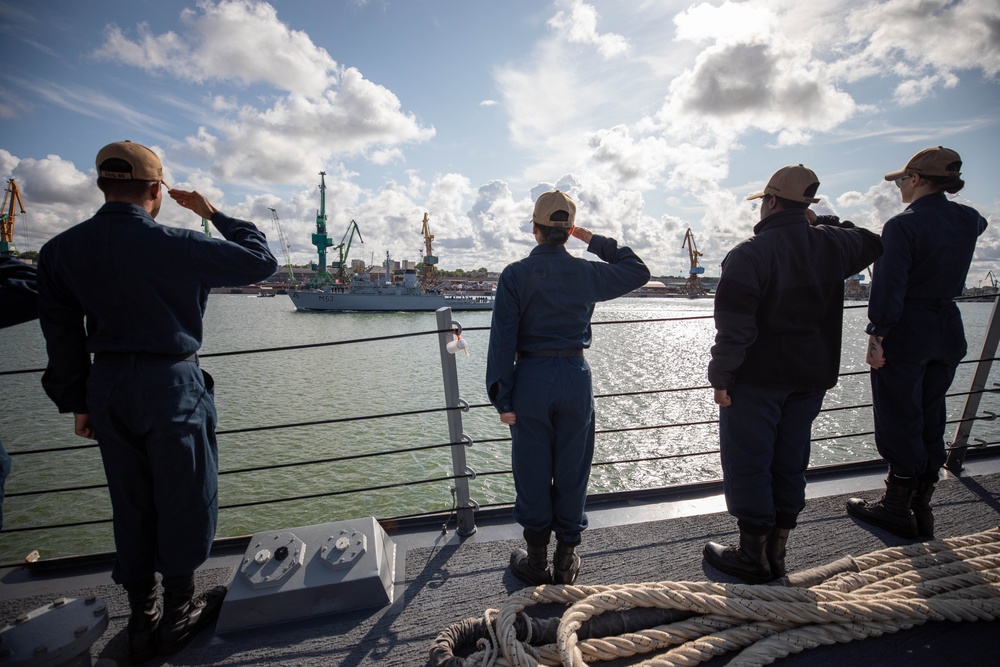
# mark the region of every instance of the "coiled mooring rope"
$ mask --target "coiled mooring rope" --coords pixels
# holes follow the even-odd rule
[[[659,582],[597,586],[540,586],[513,593],[499,610],[487,610],[483,619],[468,619],[439,634],[432,649],[430,664],[436,667],[532,667],[536,665],[565,665],[570,667],[663,651],[640,664],[658,667],[689,667],[731,651],[742,651],[730,665],[744,667],[766,665],[779,658],[817,646],[848,642],[913,627],[929,620],[968,621],[1000,619],[1000,530],[1000,526],[981,533],[879,550],[860,557],[848,557],[824,567],[803,572],[766,585],[721,584],[708,582]],[[543,622],[528,617],[524,609],[541,603],[569,606],[558,621],[554,644]],[[621,634],[603,637],[600,616],[605,614],[617,616]],[[669,610],[670,616],[651,625],[649,618],[633,613],[641,609]],[[476,642],[479,650],[467,658],[454,657],[463,639]],[[533,644],[533,637],[549,642]]]

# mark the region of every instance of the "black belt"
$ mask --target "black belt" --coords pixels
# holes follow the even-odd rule
[[[904,304],[910,305],[927,306],[939,308],[953,303],[953,298],[943,298],[937,299],[904,297]]]
[[[526,351],[517,351],[518,358],[549,357],[584,357],[584,349],[553,350],[549,349],[548,350]]]
[[[173,355],[133,352],[97,352],[94,356],[95,362],[103,362],[152,363],[169,363],[187,361],[193,361],[197,362],[197,353],[189,353]]]

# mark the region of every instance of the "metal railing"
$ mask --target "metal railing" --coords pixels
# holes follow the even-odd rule
[[[448,422],[449,441],[381,451],[223,470],[219,476],[238,475],[276,469],[311,466],[449,448],[451,456],[451,475],[395,482],[386,484],[254,500],[220,505],[221,510],[330,497],[448,481],[452,483],[453,504],[451,508],[393,517],[389,520],[448,514],[456,515],[458,535],[468,536],[476,531],[475,515],[481,506],[473,499],[471,484],[477,478],[511,474],[511,470],[474,471],[467,462],[467,448],[473,445],[510,441],[510,437],[475,440],[464,431],[463,416],[473,409],[494,410],[489,403],[471,405],[461,397],[457,363],[452,345],[463,332],[462,325],[453,319],[450,307],[437,310],[436,330],[350,340],[205,354],[203,358],[288,351],[436,334],[441,362],[445,403],[443,407],[299,422],[218,430],[217,436],[379,419],[390,419],[408,415],[444,413]],[[998,443],[970,442],[973,424],[979,420],[993,420],[996,415],[990,412],[979,415],[982,395],[1000,390],[986,387],[1000,338],[1000,301],[995,301],[978,358],[961,362],[976,365],[968,392],[949,393],[949,397],[965,396],[961,418],[948,422],[957,428],[949,450],[947,468],[953,472],[960,471],[968,449]],[[611,466],[702,456],[719,455],[716,448],[684,453],[595,462],[594,467]],[[8,527],[2,532],[48,531],[111,522],[111,517],[71,522]],[[689,427],[715,424],[717,420],[701,420],[691,422],[631,426],[597,430],[598,435],[633,431]],[[83,484],[74,486],[9,492],[8,498],[79,492],[105,488],[107,484]],[[595,395],[599,399],[672,392],[703,391],[711,388],[707,386],[650,389]],[[13,451],[10,455],[18,457],[98,448],[96,444]],[[593,326],[616,325],[712,318],[707,316],[595,322]],[[871,431],[812,438],[814,442],[837,438],[869,436]],[[824,408],[823,412],[869,408],[871,403]],[[4,375],[41,373],[43,368],[0,372]],[[868,373],[860,371],[841,374],[841,377]],[[482,327],[468,331],[489,329]]]

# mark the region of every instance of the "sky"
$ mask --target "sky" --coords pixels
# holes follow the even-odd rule
[[[750,236],[760,215],[746,198],[783,165],[803,163],[820,176],[818,213],[832,213],[875,231],[903,208],[895,185],[882,179],[922,148],[942,144],[961,153],[966,188],[954,198],[978,209],[991,223],[979,243],[966,286],[989,285],[988,272],[1000,273],[1000,6],[996,0],[763,0],[698,2],[667,0],[273,0],[0,0],[0,177],[17,181],[27,211],[14,225],[17,250],[36,250],[53,235],[91,216],[102,205],[93,158],[104,144],[130,138],[158,152],[170,187],[198,190],[229,215],[254,221],[264,230],[279,262],[287,261],[272,217],[275,210],[293,264],[316,261],[311,239],[320,205],[320,172],[325,172],[327,235],[338,245],[356,220],[351,259],[419,261],[423,257],[422,218],[427,213],[440,268],[500,270],[535,246],[529,220],[536,195],[557,187],[578,202],[577,224],[630,245],[657,276],[688,275],[689,259],[683,236],[691,228],[706,276],[715,276],[728,249]],[[168,200],[156,220],[166,225],[201,229],[201,220]],[[571,253],[590,257],[581,242],[569,240]]]

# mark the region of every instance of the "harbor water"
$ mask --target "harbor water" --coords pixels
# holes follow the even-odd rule
[[[216,379],[221,476],[219,538],[365,516],[384,518],[451,509],[451,479],[401,487],[414,480],[437,480],[453,474],[449,447],[307,465],[290,464],[449,443],[445,412],[281,428],[267,427],[444,408],[444,394],[434,313],[332,313],[296,311],[289,298],[212,294],[205,320],[204,354],[353,340],[366,342],[296,350],[204,358],[201,365]],[[711,299],[625,298],[596,307],[593,345],[588,354],[598,398],[595,464],[630,460],[618,465],[594,465],[590,488],[592,494],[719,479],[717,411],[705,374],[714,333]],[[60,415],[40,387],[40,372],[3,376],[0,436],[9,451],[17,453],[7,487],[8,494],[105,484],[97,447],[33,454],[31,450],[88,445],[73,434],[72,415]],[[9,497],[4,504],[5,533],[0,533],[0,562],[10,564],[36,548],[44,558],[114,550],[106,488]],[[461,396],[472,408],[462,415],[465,433],[474,441],[467,451],[468,464],[478,475],[470,481],[471,495],[481,506],[512,502],[508,432],[486,400],[484,379],[490,312],[461,312],[452,318],[463,326],[469,353],[456,356]],[[875,458],[870,406],[870,394],[864,356],[866,315],[863,302],[846,302],[842,372],[847,374],[827,396],[824,408],[845,408],[822,412],[813,427],[812,466]],[[3,353],[0,370],[43,368],[45,364],[44,344],[37,321],[1,331]],[[993,303],[961,303],[971,358],[978,357]],[[972,436],[993,442],[1000,431],[992,421],[975,422]],[[962,364],[951,392],[967,392],[973,366]],[[965,396],[949,398],[949,419],[958,419]],[[17,528],[85,523],[77,527],[21,531]],[[995,411],[997,401],[988,393],[980,410]],[[426,332],[420,335],[375,341],[365,339]],[[666,459],[660,457],[700,452],[708,454]],[[362,492],[341,492],[371,487],[392,487]],[[950,425],[945,438],[952,439],[956,428]]]

